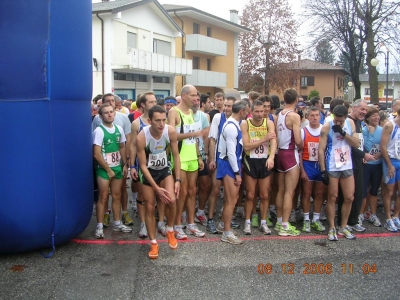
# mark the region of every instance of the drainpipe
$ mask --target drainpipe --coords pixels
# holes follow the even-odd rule
[[[98,13],[96,15],[101,21],[101,49],[102,55],[101,53],[102,61],[102,93],[104,96],[104,41],[104,22],[102,18],[101,19]]]
[[[184,40],[183,39],[184,37],[182,36],[182,43],[181,47],[182,51],[182,58],[185,58],[186,57],[185,52]],[[181,26],[183,32],[184,30],[184,25],[183,21],[176,13],[176,11],[174,11],[174,15],[181,21]],[[182,75],[181,78],[182,76],[182,86],[186,85],[185,84],[185,76]]]

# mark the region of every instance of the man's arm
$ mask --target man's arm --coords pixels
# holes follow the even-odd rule
[[[330,130],[330,123],[327,123],[323,125],[321,129],[320,136],[318,152],[318,159],[320,167],[320,168],[322,172],[326,170],[325,159],[325,152],[327,144],[328,135]]]
[[[180,168],[181,168],[179,152],[177,144],[177,135],[176,130],[172,127],[167,125],[165,126],[168,126],[168,133],[170,140],[171,150],[173,155],[174,161],[174,165],[175,179],[181,179],[180,174]],[[180,183],[179,181],[175,181],[175,192],[177,199],[179,196],[180,187]]]
[[[276,138],[274,122],[270,121],[272,120],[267,120],[268,132],[268,133],[273,135],[274,136],[273,138],[269,140],[270,150],[269,156],[266,163],[268,165],[266,165],[269,170],[273,168],[274,164],[274,158],[276,153],[277,147],[277,142]]]
[[[131,168],[130,172],[131,172],[132,179],[137,180],[137,171],[138,170],[133,167],[134,165],[137,169],[136,163],[137,149],[137,137],[138,133],[139,123],[138,119],[134,121],[133,121],[131,125],[131,140],[129,144],[130,154],[130,164]]]
[[[128,165],[127,167],[127,160],[125,159],[126,155],[126,150],[125,143],[126,142],[118,144],[120,145],[120,149],[119,149],[121,157],[121,161],[120,161],[123,167],[123,172],[125,178],[127,174]]]
[[[296,113],[289,113],[288,115],[290,118],[292,122],[292,126],[293,134],[295,139],[295,143],[299,152],[300,151],[303,149],[303,143],[301,137],[301,121],[300,116]]]
[[[226,151],[230,165],[232,169],[234,172],[238,172],[240,170],[238,165],[237,162],[236,152],[237,140],[237,135],[238,135],[237,131],[236,126],[232,124],[227,124],[224,129],[226,146]]]
[[[380,145],[380,149],[382,156],[386,163],[388,167],[393,165],[392,164],[390,158],[388,154],[387,147],[390,137],[391,133],[393,129],[393,125],[391,122],[387,122],[384,126],[382,132],[381,140]]]
[[[172,127],[176,128],[177,124],[180,124],[181,121],[180,118],[178,111],[172,108],[169,112],[168,115],[168,125],[172,126]],[[202,135],[203,133],[203,131],[191,132],[185,133],[181,133],[177,131],[177,141],[181,141],[188,138],[195,138]]]

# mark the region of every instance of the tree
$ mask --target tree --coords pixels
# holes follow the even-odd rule
[[[255,91],[261,93],[263,92],[264,88],[264,79],[259,74],[255,74],[245,73],[239,72],[239,90],[248,92],[251,91]]]
[[[320,97],[320,93],[316,90],[311,90],[309,95],[308,98],[309,99],[311,99],[313,97]]]
[[[332,47],[328,39],[324,39],[320,41],[319,41],[315,49],[315,53],[314,60],[320,62],[329,64],[333,65],[335,60],[335,51]]]
[[[281,92],[286,88],[292,85],[290,78],[296,77],[291,75],[294,72],[287,68],[289,62],[293,61],[296,57],[298,53],[297,49],[298,45],[295,40],[297,33],[297,25],[290,7],[287,0],[249,0],[244,8],[241,18],[241,25],[246,26],[253,31],[239,34],[240,50],[240,72],[244,74],[261,74],[264,81],[264,93],[268,94],[271,89]],[[243,77],[240,85],[245,87],[245,81],[250,77]]]

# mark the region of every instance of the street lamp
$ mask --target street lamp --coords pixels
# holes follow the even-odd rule
[[[385,52],[379,51],[376,53],[383,53],[385,57],[386,75],[386,109],[388,109],[388,82],[389,62],[389,50],[386,46],[386,55]],[[381,62],[376,58],[372,58],[371,61],[371,65],[375,67],[379,65],[378,64]]]
[[[353,92],[353,83],[354,82],[350,81],[348,83],[349,90],[348,95],[351,96],[349,100],[349,101],[353,102],[354,101]],[[352,91],[350,95],[350,89],[351,87],[351,91]]]

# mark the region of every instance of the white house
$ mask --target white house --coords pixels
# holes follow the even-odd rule
[[[123,99],[135,99],[138,94],[148,91],[154,91],[157,97],[163,97],[176,94],[175,76],[180,75],[184,76],[192,74],[192,61],[176,57],[175,39],[184,35],[183,31],[156,0],[119,0],[92,4],[92,21],[93,31],[92,35],[93,55],[93,95],[102,94],[110,92],[117,94]]]
[[[388,97],[389,108],[393,99],[400,99],[400,74],[388,74],[388,93],[386,90],[386,74],[379,74],[378,77],[378,94],[380,103],[385,104],[386,102],[386,93]],[[369,74],[361,74],[359,78],[361,83],[361,98],[365,100],[370,101],[370,95]]]

